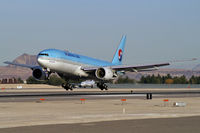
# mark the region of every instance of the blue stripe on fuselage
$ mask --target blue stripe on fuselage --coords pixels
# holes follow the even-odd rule
[[[94,66],[111,66],[115,65],[109,62],[105,61],[104,61],[89,57],[76,54],[66,51],[54,49],[48,49],[41,51],[38,55],[38,57],[46,57],[60,59],[68,60],[76,62],[83,64]]]

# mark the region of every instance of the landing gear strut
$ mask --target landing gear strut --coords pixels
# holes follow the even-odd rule
[[[69,90],[71,90],[72,92],[73,88],[73,85],[68,83],[64,83],[63,82],[62,87],[68,91]]]
[[[97,87],[101,89],[102,90],[108,90],[108,86],[104,83],[97,83]]]

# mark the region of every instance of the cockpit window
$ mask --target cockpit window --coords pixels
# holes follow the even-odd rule
[[[50,56],[46,53],[40,53],[39,55]]]

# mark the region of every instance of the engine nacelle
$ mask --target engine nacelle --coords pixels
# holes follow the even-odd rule
[[[40,80],[46,80],[47,78],[47,74],[43,71],[41,67],[36,67],[38,68],[34,68],[32,74],[35,79]]]
[[[98,68],[95,73],[95,74],[98,79],[105,80],[109,80],[114,79],[114,74],[112,70],[108,68]]]

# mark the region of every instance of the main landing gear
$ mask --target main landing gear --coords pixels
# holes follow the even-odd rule
[[[68,91],[69,90],[71,90],[72,92],[73,88],[75,88],[73,84],[65,83],[63,83],[62,86],[64,89]],[[103,82],[99,82],[98,84],[97,82],[97,87],[101,89],[103,91],[104,90],[108,90],[108,86],[104,83]]]
[[[102,90],[108,90],[108,86],[104,83],[100,83],[102,82],[98,83],[97,82],[97,87],[101,89]]]
[[[69,90],[71,90],[72,92],[73,88],[73,85],[72,84],[64,83],[63,82],[62,87],[68,91]]]

